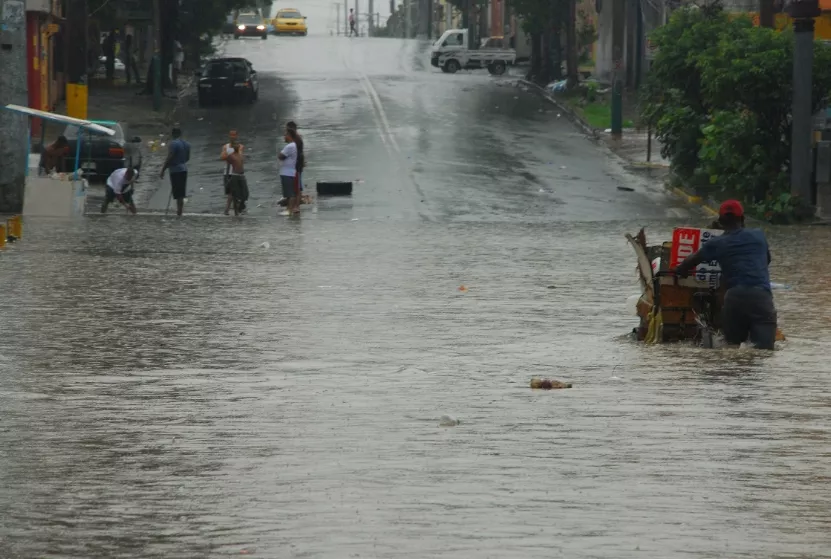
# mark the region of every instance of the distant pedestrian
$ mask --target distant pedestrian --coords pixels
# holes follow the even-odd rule
[[[122,45],[122,56],[125,67],[126,80],[128,85],[131,83],[131,77],[135,75],[135,81],[137,85],[141,85],[141,80],[134,49],[134,31],[132,26],[125,26],[124,37]]]
[[[238,146],[240,155],[243,155],[244,147],[239,141],[237,132],[233,130],[229,132],[229,141],[222,146],[220,158],[225,162],[225,166],[223,178],[224,192],[226,199],[225,215],[229,214],[233,201],[230,188],[230,179],[231,165],[228,159],[230,155],[234,153]],[[246,208],[245,200],[242,205],[241,212],[245,212]]]
[[[278,158],[281,162],[280,169],[281,188],[283,196],[287,201],[287,209],[285,215],[295,215],[300,213],[299,206],[299,188],[296,181],[296,169],[298,158],[297,131],[288,129],[285,136],[286,145],[278,154]]]
[[[227,158],[230,169],[229,178],[229,196],[233,202],[234,211],[236,216],[240,215],[245,208],[245,204],[249,196],[247,183],[244,172],[244,163],[240,144],[235,144],[233,151]]]
[[[136,210],[133,200],[134,184],[138,177],[138,171],[132,168],[120,168],[112,172],[108,178],[106,184],[106,189],[105,200],[102,206],[101,212],[106,213],[109,204],[117,200],[129,210],[132,214],[136,214]]]
[[[102,44],[102,51],[105,58],[105,63],[106,79],[111,82],[114,78],[115,66],[115,53],[116,41],[115,30],[111,30],[107,35]]]
[[[174,87],[178,87],[178,78],[182,71],[183,66],[184,62],[185,56],[184,50],[182,45],[177,39],[174,43],[174,55],[173,78],[173,83]]]
[[[353,9],[350,8],[350,12],[348,18],[350,29],[350,38],[353,34],[357,35],[358,34],[356,28],[355,16],[353,12]]]
[[[169,143],[168,150],[168,156],[163,166],[159,178],[163,178],[166,170],[170,168],[171,197],[177,201],[177,215],[183,215],[184,201],[186,197],[187,181],[187,165],[190,155],[190,144],[181,138],[182,133],[180,128],[176,127],[172,130],[173,140]]]

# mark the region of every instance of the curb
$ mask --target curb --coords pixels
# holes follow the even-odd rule
[[[667,184],[667,189],[674,194],[686,202],[691,205],[699,205],[704,211],[712,216],[718,216],[719,212],[715,209],[707,202],[706,203],[702,197],[690,194],[679,187],[671,187]]]
[[[547,100],[559,109],[563,113],[586,135],[595,141],[600,139],[597,130],[590,126],[572,108],[555,97],[544,88],[537,84],[523,78],[519,80],[519,83],[534,88]]]
[[[598,130],[592,127],[569,106],[558,99],[544,88],[533,82],[521,78],[518,82],[535,89],[547,100],[557,107],[561,112],[565,113],[570,120],[587,136],[591,139],[599,143],[602,138]],[[665,180],[664,188],[690,205],[695,205],[700,207],[708,214],[712,216],[718,216],[718,211],[713,208],[710,201],[705,201],[702,197],[691,194],[678,187],[673,187]],[[646,164],[642,167],[653,168],[668,168],[667,166],[652,164]],[[618,156],[630,165],[640,166],[622,156]]]

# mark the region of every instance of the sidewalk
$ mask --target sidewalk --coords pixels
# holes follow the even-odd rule
[[[669,188],[668,181],[670,170],[670,162],[661,155],[661,143],[653,136],[650,141],[647,131],[634,128],[624,128],[620,139],[613,139],[610,129],[598,129],[591,126],[588,121],[579,114],[571,104],[544,88],[538,85],[523,79],[521,83],[532,89],[536,90],[553,104],[569,119],[588,136],[600,142],[607,147],[624,161],[630,171],[644,174],[657,181],[661,181]]]

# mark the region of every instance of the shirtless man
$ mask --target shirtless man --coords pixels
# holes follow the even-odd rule
[[[241,214],[244,208],[249,195],[246,179],[244,173],[243,157],[241,152],[242,148],[239,144],[234,146],[234,150],[226,159],[229,167],[228,184],[229,197],[233,202],[235,217]]]
[[[238,142],[238,136],[236,131],[232,130],[229,134],[229,142],[223,145],[220,156],[221,160],[226,162],[224,177],[224,191],[226,198],[225,216],[229,214],[233,199],[231,195],[229,182],[231,166],[227,161],[229,156],[235,152],[235,146],[239,146],[239,153],[242,157],[244,146]],[[245,211],[245,202],[242,206],[242,211]]]

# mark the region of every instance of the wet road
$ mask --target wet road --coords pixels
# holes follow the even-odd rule
[[[673,205],[588,142],[533,95],[485,75],[432,73],[412,46],[393,41],[312,38],[232,42],[228,53],[245,53],[262,72],[261,100],[254,106],[220,110],[189,107],[179,117],[194,148],[187,218],[163,218],[168,193],[146,184],[140,204],[146,215],[129,218],[118,212],[74,222],[27,220],[25,241],[0,255],[3,331],[0,342],[0,558],[238,557],[749,557],[828,557],[831,544],[828,347],[831,306],[825,251],[831,232],[821,228],[771,230],[774,279],[795,286],[777,295],[782,327],[791,338],[774,354],[637,346],[622,335],[635,324],[623,301],[636,290],[633,256],[621,234],[647,224],[651,240],[667,239],[674,224],[703,222]],[[361,178],[352,200],[322,200],[297,220],[275,216],[273,187],[279,131],[288,118],[299,122],[309,150],[308,184],[317,179]],[[216,215],[222,205],[217,150],[229,128],[238,129],[250,153],[251,215],[239,220]],[[545,393],[527,389],[532,375],[573,381],[574,389]],[[445,413],[462,421],[455,427],[438,426]]]

